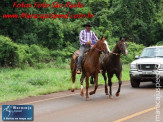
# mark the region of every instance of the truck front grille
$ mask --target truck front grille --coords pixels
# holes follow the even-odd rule
[[[138,69],[141,70],[157,70],[158,69],[158,65],[156,64],[138,64]]]

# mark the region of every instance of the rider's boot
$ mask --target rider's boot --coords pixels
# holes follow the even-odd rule
[[[81,66],[77,66],[76,72],[77,74],[81,74]]]

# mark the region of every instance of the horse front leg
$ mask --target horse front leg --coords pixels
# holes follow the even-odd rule
[[[105,72],[106,71],[102,71],[102,74],[105,81],[105,92],[107,96],[108,94],[108,86],[106,80],[107,82],[107,78]]]
[[[88,92],[89,84],[89,75],[86,75],[86,100],[89,100]]]
[[[122,74],[121,76],[121,73],[115,75],[117,76],[117,77],[119,81],[119,83],[118,81],[119,85],[118,89],[116,93],[116,96],[119,96],[121,88],[122,83],[121,78]]]
[[[95,80],[94,90],[89,93],[90,95],[95,94],[96,91],[98,87],[98,72],[95,76],[94,74]]]
[[[85,74],[83,72],[80,80],[81,88],[81,94],[79,95],[84,96],[83,83],[84,77],[85,79]]]

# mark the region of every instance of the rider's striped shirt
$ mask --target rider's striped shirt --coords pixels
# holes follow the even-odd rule
[[[81,31],[79,36],[79,40],[81,45],[85,44],[90,41],[92,41],[92,45],[93,44],[97,43],[95,42],[99,40],[98,39],[94,32],[91,30],[89,32],[85,29]]]

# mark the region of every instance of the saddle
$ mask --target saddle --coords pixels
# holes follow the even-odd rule
[[[73,55],[77,56],[78,58],[79,56],[79,52],[81,51],[77,50],[76,50]],[[88,53],[90,50],[91,49],[84,51],[84,55]]]
[[[75,59],[79,57],[79,55],[80,51],[78,50],[76,50],[73,55],[74,60]],[[84,51],[83,59],[86,55],[87,55],[90,50],[91,49]]]

